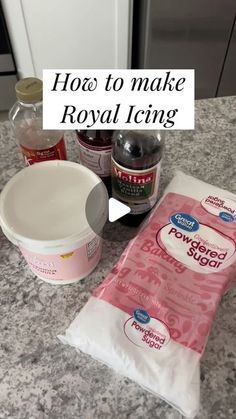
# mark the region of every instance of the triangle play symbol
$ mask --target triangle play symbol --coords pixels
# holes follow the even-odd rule
[[[130,207],[117,200],[114,198],[110,198],[109,201],[109,217],[108,217],[110,222],[114,222],[115,221],[127,214],[131,211]]]

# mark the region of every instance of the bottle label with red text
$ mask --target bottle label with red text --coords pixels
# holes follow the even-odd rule
[[[111,145],[105,146],[96,146],[90,145],[86,143],[79,139],[79,143],[80,159],[81,164],[85,166],[101,177],[106,177],[110,176],[111,172],[111,153],[112,147]]]
[[[131,214],[141,214],[151,209],[155,204],[157,200],[159,180],[160,174],[161,162],[150,168],[145,170],[134,170],[128,169],[120,165],[112,158],[112,193],[113,197],[127,204],[131,209]]]
[[[67,158],[65,144],[64,138],[62,138],[57,144],[51,147],[44,149],[39,150],[33,149],[28,148],[22,145],[20,145],[21,150],[25,160],[26,165],[28,166],[33,165],[33,164],[50,160],[67,160]]]

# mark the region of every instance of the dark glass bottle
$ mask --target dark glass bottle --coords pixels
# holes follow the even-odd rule
[[[132,131],[123,130],[121,131],[115,131],[113,135],[112,166],[112,196],[127,205],[131,208],[131,212],[119,220],[123,223],[134,226],[138,226],[156,202],[158,193],[161,161],[164,143],[163,138],[163,134],[157,131],[146,130]]]
[[[109,196],[111,196],[111,161],[112,141],[112,137],[113,131],[109,130],[79,130],[81,131],[76,131],[79,144],[80,154],[80,162],[91,170],[95,172],[99,176],[100,176],[107,188]]]

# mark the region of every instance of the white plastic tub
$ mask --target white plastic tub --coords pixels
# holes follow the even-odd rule
[[[92,199],[90,203],[90,218],[92,213],[93,222],[96,227],[95,231],[102,231],[104,225],[107,218],[107,193],[99,177],[85,167],[76,163],[64,161],[49,161],[25,168],[15,175],[5,186],[0,196],[0,222],[3,232],[10,241],[19,247],[33,273],[43,280],[53,284],[67,284],[75,282],[87,276],[97,265],[101,257],[102,239],[93,230],[89,224],[86,215],[86,202],[92,190],[97,187],[100,193],[96,195],[96,201],[91,209]]]

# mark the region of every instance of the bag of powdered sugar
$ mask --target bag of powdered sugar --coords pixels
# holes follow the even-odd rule
[[[236,258],[236,195],[178,172],[167,188],[162,199],[138,234],[128,245],[117,264],[97,289],[67,330],[65,336],[60,336],[61,340],[101,361],[120,373],[135,381],[145,389],[167,401],[184,415],[192,419],[198,411],[200,387],[199,374],[199,362],[204,350],[212,323],[220,298],[235,278]]]

